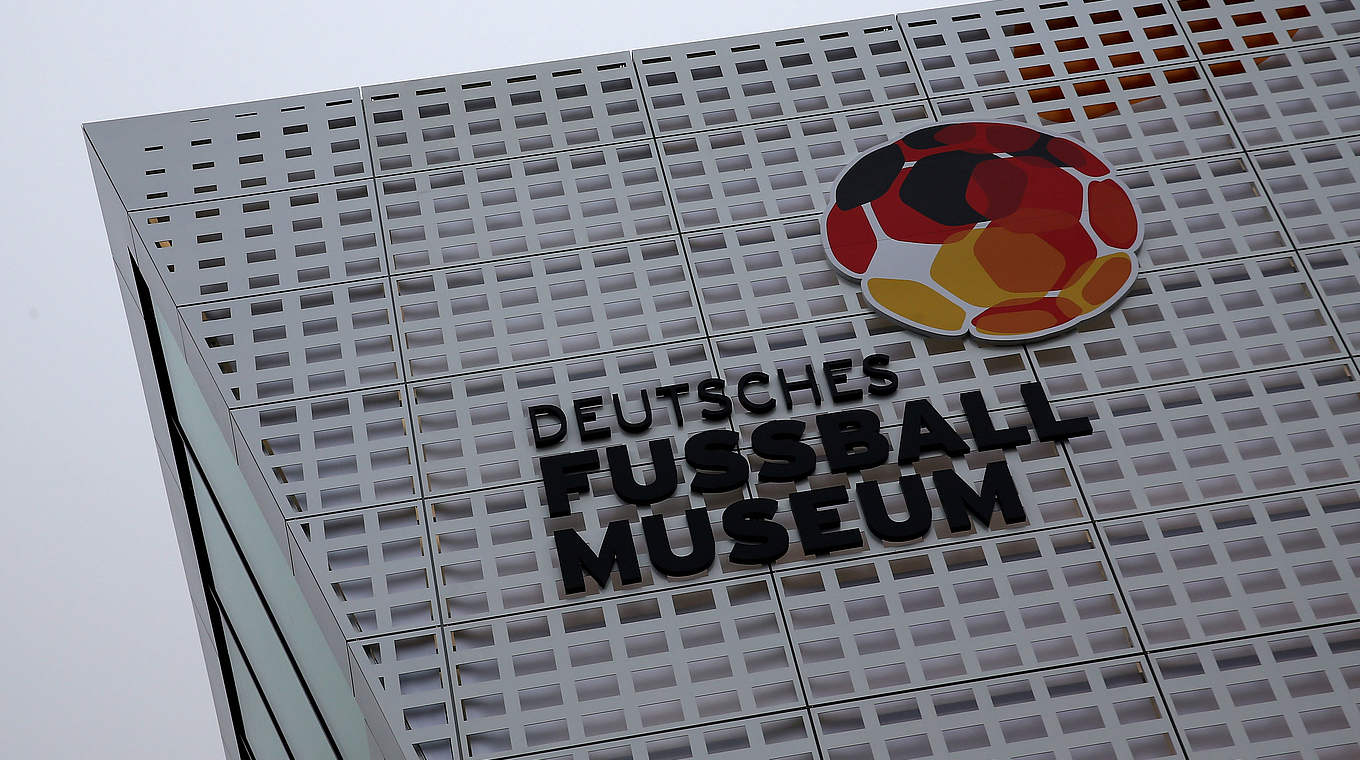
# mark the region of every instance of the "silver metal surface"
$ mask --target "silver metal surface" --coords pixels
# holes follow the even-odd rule
[[[900,760],[904,758],[1360,758],[1356,655],[1360,648],[1360,279],[1360,13],[1350,0],[1024,1],[979,4],[86,126],[157,302],[173,305],[191,363],[216,415],[240,430],[236,455],[319,595],[318,617],[340,643],[407,760],[524,758],[528,760]],[[1081,140],[1115,167],[1146,221],[1137,280],[1124,301],[1074,330],[1026,347],[922,336],[873,313],[827,260],[820,219],[838,174],[860,153],[940,119],[1014,120]],[[896,447],[905,399],[927,399],[967,438],[960,393],[980,390],[998,424],[1030,425],[1019,386],[1040,382],[1060,416],[1090,416],[1092,435],[838,475],[821,463],[801,489],[879,481],[890,514],[907,511],[898,476],[920,473],[936,512],[927,538],[814,555],[799,544],[783,483],[752,482],[727,494],[678,494],[646,509],[624,503],[601,471],[567,517],[548,517],[539,456],[586,447],[572,424],[559,447],[535,449],[527,408],[602,394],[602,422],[615,423],[610,393],[635,417],[642,390],[688,381],[680,415],[654,398],[651,438],[669,438],[677,458],[693,432],[735,430],[751,463],[750,432],[762,422],[855,407],[875,410]],[[693,385],[757,370],[801,377],[807,364],[886,353],[901,385],[896,394],[815,406],[804,391],[794,408],[705,421]],[[566,593],[551,533],[568,526],[596,545],[613,520],[626,520],[641,554],[642,582]],[[928,474],[951,467],[973,485],[998,460],[1014,475],[1027,520],[950,530]],[[793,543],[772,568],[731,563],[721,509],[751,496],[776,499]],[[690,544],[680,513],[706,505],[719,553],[709,573],[669,579],[650,566],[639,518],[661,514],[678,553]],[[640,478],[653,472],[640,438],[616,434],[601,446],[626,442]],[[837,507],[844,527],[868,532],[859,506]]]

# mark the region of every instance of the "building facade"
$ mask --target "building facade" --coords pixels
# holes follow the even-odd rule
[[[228,752],[242,758],[897,760],[908,758],[1360,758],[1360,196],[1360,13],[1350,0],[1055,0],[983,4],[85,125],[88,148],[139,360]],[[943,122],[1016,122],[1085,147],[1114,172],[1142,221],[1133,284],[1074,329],[1026,342],[932,335],[903,324],[836,267],[826,222],[858,157]],[[876,425],[892,452],[874,459],[873,435],[836,449],[852,422]]]

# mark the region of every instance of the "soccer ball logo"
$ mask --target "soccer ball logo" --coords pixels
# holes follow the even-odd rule
[[[846,275],[862,281],[864,297],[875,309],[919,331],[946,336],[971,335],[993,341],[1031,341],[1069,328],[1103,311],[1127,291],[1137,276],[1136,252],[1143,235],[1138,210],[1108,164],[1074,141],[1013,123],[964,122],[932,125],[860,156],[839,178],[823,226],[824,243],[833,263]]]

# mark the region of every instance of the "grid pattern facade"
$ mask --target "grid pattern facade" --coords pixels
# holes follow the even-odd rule
[[[285,529],[296,573],[310,575],[407,760],[483,760],[1043,758],[1351,758],[1360,756],[1360,608],[1360,12],[1350,0],[1006,0],[88,126],[158,281],[177,309],[185,344],[236,430],[241,467],[255,469]],[[1012,425],[1027,421],[1018,387],[1039,381],[1060,414],[1092,417],[1092,436],[915,463],[919,474],[954,466],[975,482],[988,461],[1009,463],[1030,521],[952,534],[941,519],[924,543],[875,543],[828,559],[792,551],[769,569],[728,564],[719,508],[742,496],[784,497],[788,484],[756,483],[730,494],[679,495],[642,510],[598,489],[568,517],[548,518],[527,407],[714,376],[725,378],[887,353],[902,390],[858,401],[894,429],[906,398],[928,398],[962,431],[959,392],[977,390]],[[838,173],[861,152],[939,119],[1014,120],[1076,138],[1105,156],[1130,190],[1146,223],[1137,283],[1113,310],[1059,336],[1021,348],[919,336],[875,314],[826,260],[819,217]],[[698,578],[666,579],[646,566],[641,584],[567,594],[560,577],[551,531],[570,526],[595,543],[610,520],[679,515],[697,505],[711,506],[720,561]],[[748,443],[755,416],[712,423],[687,398],[678,417],[662,403],[646,439],[731,427]],[[895,463],[878,473],[813,473],[811,487],[881,480],[890,510],[902,504]]]

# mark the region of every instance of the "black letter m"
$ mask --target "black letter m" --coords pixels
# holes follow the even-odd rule
[[[599,553],[595,553],[573,529],[558,529],[554,534],[566,594],[582,593],[586,589],[583,571],[588,574],[603,588],[608,584],[613,568],[618,565],[621,585],[630,585],[641,581],[639,561],[627,519],[608,523]]]
[[[1000,460],[987,464],[980,492],[975,490],[952,469],[937,471],[932,477],[950,528],[955,533],[969,530],[969,513],[984,526],[989,526],[995,507],[999,507],[1006,525],[1023,522],[1027,519],[1015,484],[1005,460]]]

